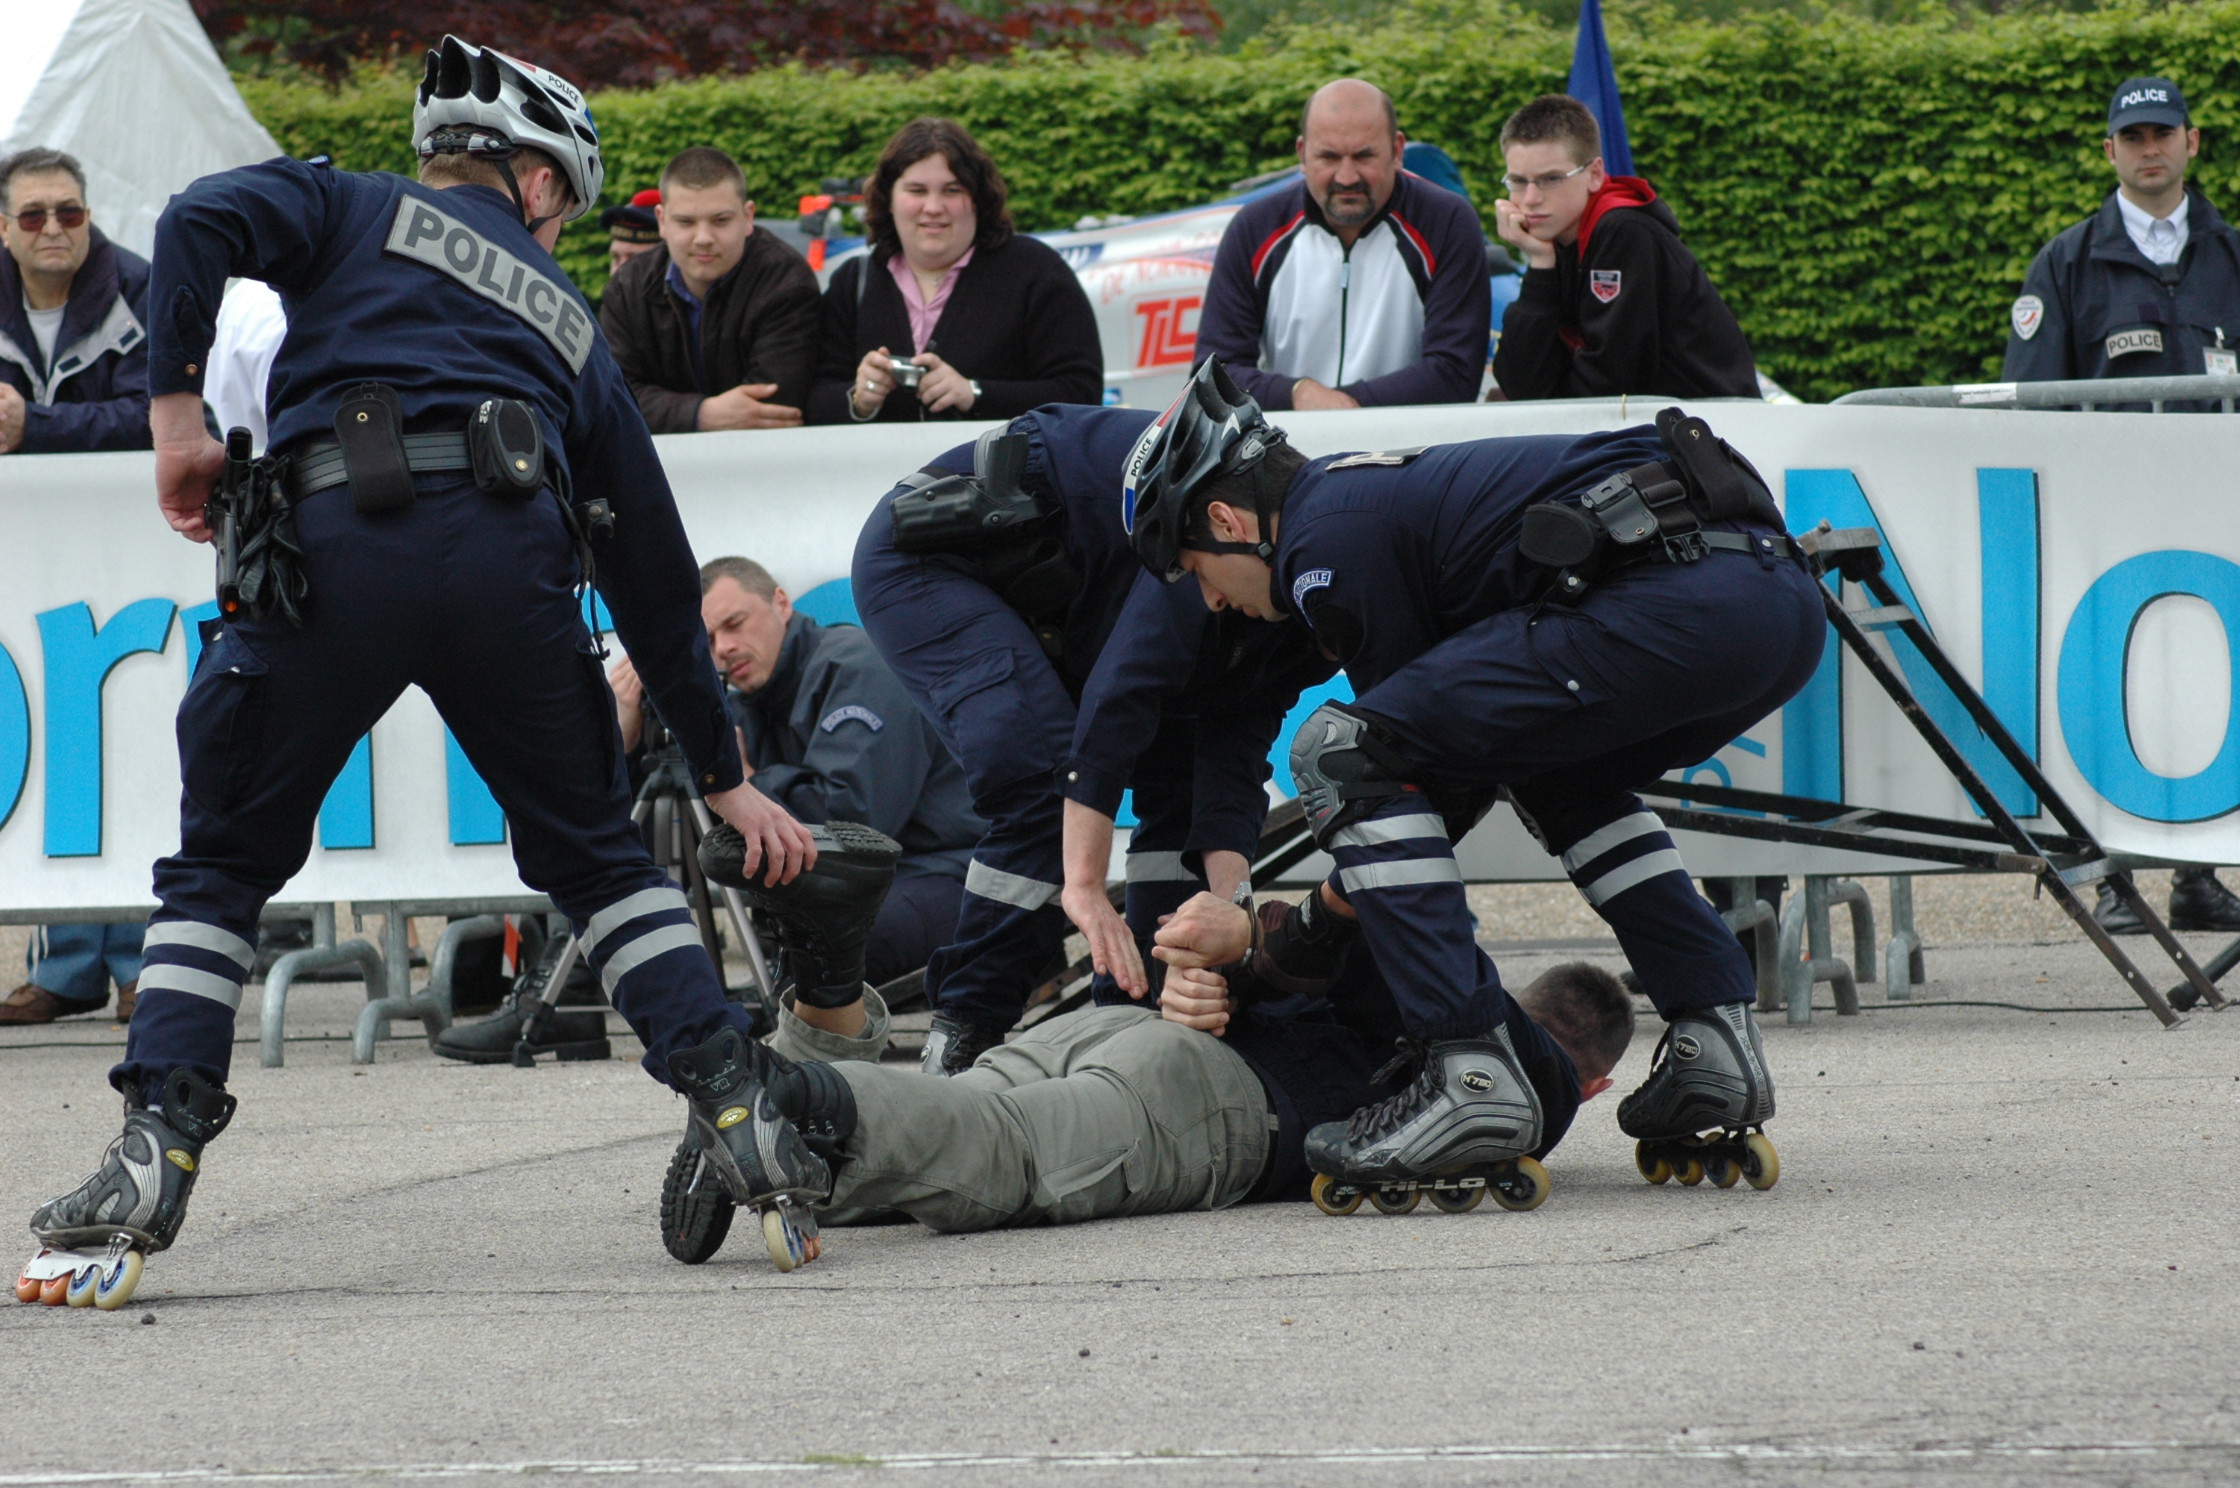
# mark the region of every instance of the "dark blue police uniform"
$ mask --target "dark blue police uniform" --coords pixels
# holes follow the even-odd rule
[[[972,849],[986,825],[974,811],[962,770],[861,629],[852,625],[825,626],[798,611],[789,619],[779,656],[768,680],[751,694],[732,690],[727,701],[740,729],[756,787],[806,823],[846,820],[870,825],[902,846],[894,878],[871,929],[864,974],[876,986],[922,966],[955,930]]]
[[[310,494],[293,508],[309,590],[304,625],[237,619],[206,646],[177,719],[183,787],[180,852],[158,862],[140,1005],[115,1083],[149,1090],[174,1066],[223,1082],[261,906],[305,863],[318,806],[351,749],[408,685],[422,686],[507,814],[520,876],[564,911],[618,1010],[646,1045],[645,1068],[665,1080],[669,1055],[750,1021],[726,999],[678,888],[654,865],[635,827],[612,698],[577,598],[575,549],[551,486],[529,498],[483,492],[465,472],[415,474],[416,500],[400,510],[361,515],[346,485]],[[743,775],[696,605],[696,567],[643,422],[586,306],[500,190],[470,185],[438,191],[391,175],[346,173],[284,159],[203,178],[174,199],[158,225],[152,305],[152,392],[200,391],[219,298],[229,275],[261,278],[279,290],[291,325],[268,382],[272,450],[284,454],[328,434],[345,393],[369,380],[395,389],[408,433],[460,431],[482,399],[507,395],[533,406],[552,464],[568,471],[577,493],[607,499],[616,519],[598,554],[600,592],[704,794],[736,787]]]
[[[1023,485],[1050,514],[1080,581],[1045,643],[991,585],[983,560],[968,554],[906,554],[895,549],[890,501],[881,500],[859,538],[852,585],[866,631],[959,762],[988,829],[973,852],[955,942],[933,956],[926,979],[933,1007],[986,1030],[1009,1028],[1070,930],[1062,907],[1062,800],[1075,798],[1113,815],[1126,788],[1135,790],[1125,917],[1146,944],[1160,916],[1203,887],[1202,854],[1222,850],[1253,856],[1266,810],[1267,754],[1298,691],[1332,672],[1302,627],[1265,627],[1208,612],[1194,582],[1167,586],[1143,571],[1120,524],[1119,477],[1125,458],[1154,415],[1135,410],[1050,405],[1012,421],[1030,444]],[[974,452],[969,444],[947,453],[928,468],[970,473]],[[1124,999],[1108,978],[1098,980],[1098,1001]]]
[[[1345,666],[1361,712],[1383,726],[1408,767],[1409,787],[1334,835],[1336,874],[1411,1035],[1427,1039],[1475,1037],[1508,1018],[1510,1005],[1491,963],[1476,943],[1452,846],[1502,790],[1607,923],[1660,1013],[1746,1001],[1755,995],[1751,969],[1734,936],[1696,891],[1662,823],[1632,791],[1671,769],[1705,759],[1800,690],[1820,660],[1825,612],[1810,573],[1747,523],[1707,524],[1763,538],[1750,552],[1714,551],[1696,563],[1642,563],[1602,577],[1575,605],[1542,601],[1550,575],[1517,552],[1525,508],[1585,492],[1606,477],[1667,457],[1653,430],[1493,439],[1433,448],[1404,463],[1311,462],[1290,487],[1278,521],[1273,600],[1303,618]]]

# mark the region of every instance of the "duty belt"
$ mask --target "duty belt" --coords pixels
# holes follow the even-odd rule
[[[347,484],[351,478],[341,444],[330,438],[320,438],[298,446],[292,454],[286,476],[287,497],[291,504],[299,503],[320,492]],[[465,472],[474,469],[466,435],[458,432],[405,434],[402,438],[409,470],[416,473]]]

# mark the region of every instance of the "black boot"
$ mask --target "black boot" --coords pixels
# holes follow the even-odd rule
[[[443,1057],[479,1064],[509,1063],[523,1029],[533,1015],[549,975],[568,941],[564,936],[552,938],[538,964],[518,979],[514,991],[498,1014],[478,1022],[452,1025],[436,1037],[432,1049]],[[612,1057],[600,984],[586,961],[579,955],[558,1000],[557,1008],[593,1008],[592,1012],[553,1012],[530,1047],[531,1055],[553,1054],[563,1062],[604,1060]]]
[[[772,887],[743,875],[744,843],[737,830],[726,823],[718,825],[703,839],[699,853],[701,867],[713,883],[736,889],[775,922],[797,1000],[813,1007],[840,1007],[862,999],[866,947],[870,930],[892,880],[901,850],[899,843],[870,828],[851,822],[829,822],[809,827],[818,855],[815,866],[786,884]]]
[[[2192,867],[2175,870],[2169,904],[2169,925],[2174,930],[2240,933],[2240,898],[2218,880],[2212,867]]]
[[[949,1014],[936,1012],[932,1017],[921,1057],[921,1072],[947,1077],[962,1073],[971,1068],[981,1054],[1004,1043],[1004,1031],[986,1029]]]
[[[2093,916],[2100,928],[2111,936],[2134,935],[2144,933],[2144,926],[2126,903],[2118,897],[2106,881],[2099,883]]]

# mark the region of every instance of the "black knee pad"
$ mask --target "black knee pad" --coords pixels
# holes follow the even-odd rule
[[[1370,814],[1380,802],[1405,789],[1407,768],[1385,732],[1367,717],[1340,703],[1323,703],[1310,715],[1295,733],[1289,763],[1306,820],[1318,846],[1328,849],[1339,829]]]

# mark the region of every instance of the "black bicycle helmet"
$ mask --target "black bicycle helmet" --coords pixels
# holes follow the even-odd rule
[[[1261,482],[1255,486],[1255,504],[1263,539],[1256,543],[1227,543],[1204,539],[1186,542],[1190,496],[1211,479],[1256,468],[1284,436],[1267,422],[1257,402],[1238,387],[1216,358],[1203,362],[1173,404],[1142,435],[1123,464],[1122,521],[1136,555],[1152,573],[1171,584],[1184,574],[1179,562],[1182,550],[1252,553],[1266,561],[1274,555],[1268,532],[1275,504]]]

